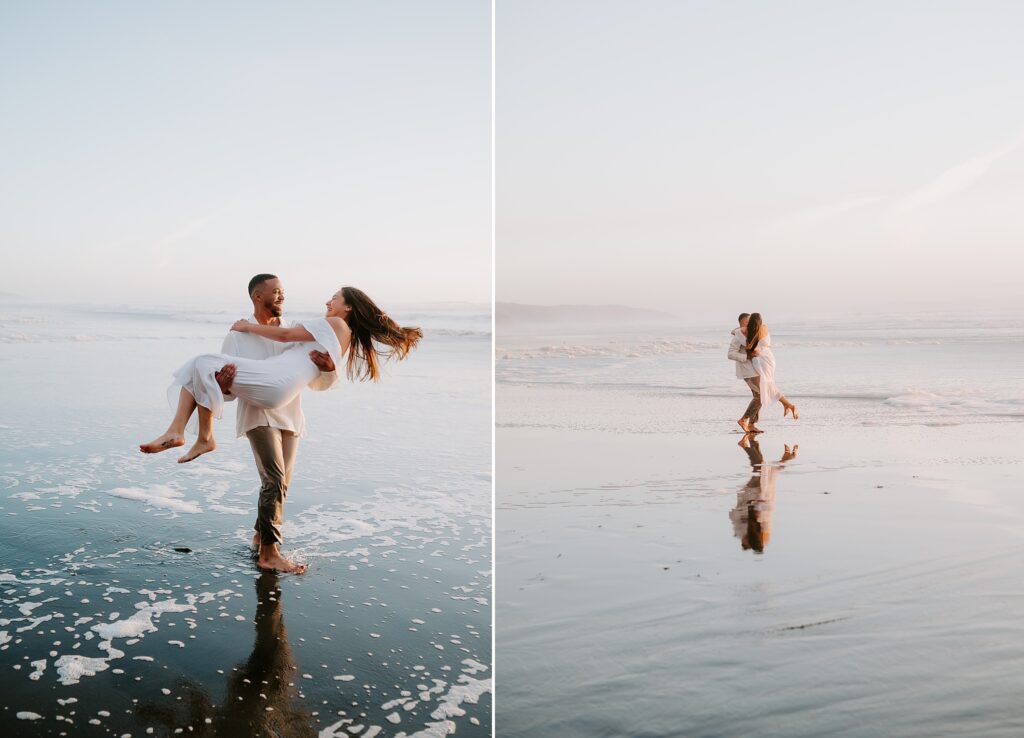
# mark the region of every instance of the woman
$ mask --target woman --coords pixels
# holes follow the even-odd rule
[[[221,418],[224,398],[214,374],[227,363],[237,366],[230,392],[259,407],[269,409],[279,407],[291,401],[320,372],[307,356],[310,350],[326,351],[339,367],[345,357],[346,374],[350,380],[380,380],[379,355],[406,358],[422,337],[420,328],[398,326],[365,293],[353,287],[342,287],[327,303],[326,316],[289,327],[267,326],[238,320],[231,330],[253,333],[272,340],[293,344],[280,354],[261,361],[222,354],[204,354],[193,358],[174,373],[175,380],[168,391],[169,403],[177,408],[168,430],[155,440],[139,446],[143,453],[155,453],[184,445],[184,432],[192,413],[198,409],[199,425],[197,442],[178,462],[185,463],[216,448],[212,432],[212,417]],[[386,352],[379,351],[374,342],[390,347]]]
[[[776,385],[774,380],[775,370],[775,361],[771,346],[770,334],[759,313],[754,313],[750,315],[746,331],[747,341],[745,347],[746,353],[759,377],[760,381],[760,399],[762,408],[772,404],[777,400],[784,406],[784,417],[791,412],[794,420],[799,418],[795,404],[789,402]]]

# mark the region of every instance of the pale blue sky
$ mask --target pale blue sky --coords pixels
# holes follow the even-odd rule
[[[497,300],[540,303],[624,303],[687,315],[760,310],[767,314],[842,309],[1020,306],[1024,238],[1024,44],[1024,4],[1011,2],[741,2],[516,0],[497,4]]]
[[[265,270],[282,275],[292,301],[316,304],[346,282],[388,301],[490,300],[490,3],[486,0],[304,2],[3,2],[0,7],[0,230],[6,277],[2,292],[108,301],[217,301],[240,294],[252,273]]]

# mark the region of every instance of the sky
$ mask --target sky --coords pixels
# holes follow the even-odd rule
[[[0,240],[5,276],[0,293],[63,302],[232,304],[258,271],[279,274],[294,307],[318,308],[341,284],[354,284],[386,304],[491,300],[491,15],[489,0],[241,2],[53,2],[0,4]]]
[[[1024,44],[1024,4],[1012,2],[690,2],[670,0],[519,0],[497,4],[496,81],[496,300],[541,304],[626,304],[688,316],[759,311],[767,315],[853,311],[1013,309],[1024,307],[1019,281],[1024,273]]]

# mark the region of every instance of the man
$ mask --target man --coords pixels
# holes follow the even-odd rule
[[[305,572],[305,566],[290,561],[280,553],[279,547],[282,542],[283,506],[291,478],[299,440],[305,433],[305,422],[299,396],[285,406],[269,410],[259,408],[229,393],[237,368],[229,364],[215,375],[227,401],[237,400],[237,436],[247,436],[253,452],[261,482],[253,546],[258,548],[258,566],[262,569],[299,573]],[[248,288],[254,311],[250,321],[263,325],[282,325],[281,316],[285,294],[279,278],[271,274],[258,274],[250,280]],[[230,331],[223,342],[222,353],[252,359],[264,359],[281,353],[289,344],[274,341],[249,333]],[[322,373],[308,385],[311,389],[321,391],[332,388],[339,380],[334,363],[327,353],[312,351],[309,357]]]
[[[736,363],[736,376],[747,384],[753,396],[742,417],[737,421],[744,434],[764,432],[756,426],[761,406],[759,377],[745,351],[747,325],[750,317],[750,313],[741,313],[738,318],[739,328],[732,330],[732,338],[728,352],[728,358]]]

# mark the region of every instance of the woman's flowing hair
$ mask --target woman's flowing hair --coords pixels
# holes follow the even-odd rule
[[[351,380],[364,381],[368,379],[378,382],[380,375],[380,364],[379,357],[404,359],[423,337],[421,328],[399,326],[362,291],[354,287],[346,286],[341,290],[346,304],[351,308],[346,319],[352,334],[346,365],[346,375]],[[389,348],[380,351],[376,344],[381,344]]]
[[[756,349],[759,342],[767,333],[767,328],[764,324],[760,313],[754,313],[750,315],[747,327],[747,342],[745,347],[748,357]]]

